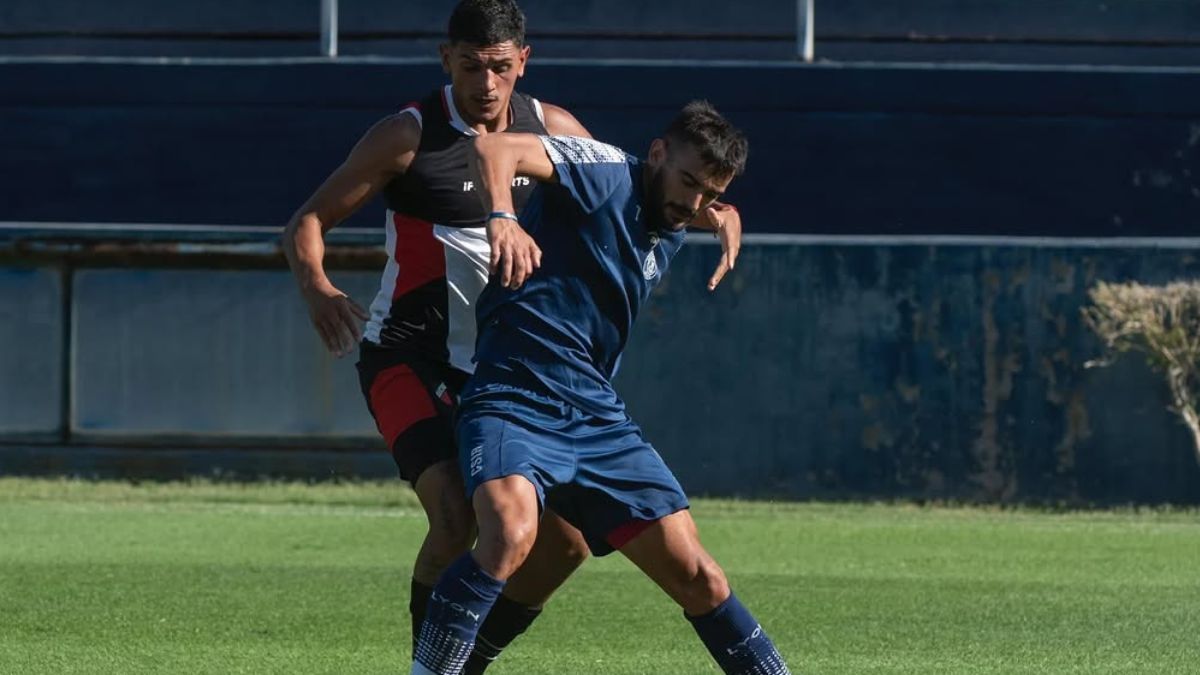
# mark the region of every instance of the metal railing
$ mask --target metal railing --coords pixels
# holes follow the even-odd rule
[[[336,57],[338,49],[338,28],[337,24],[338,10],[338,0],[321,0],[320,12],[321,26],[321,53],[328,57]]]
[[[815,0],[797,0],[797,56],[807,63],[811,63],[814,59],[815,36],[814,23]]]
[[[814,60],[815,37],[814,26],[815,0],[797,0],[797,11],[796,56],[808,64]],[[321,54],[327,57],[336,57],[338,52],[338,0],[321,0],[320,9],[321,37]]]

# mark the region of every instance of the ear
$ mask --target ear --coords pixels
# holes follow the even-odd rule
[[[449,76],[451,73],[450,65],[451,61],[451,45],[448,43],[443,43],[439,45],[439,51],[442,63],[443,72]]]
[[[652,141],[648,156],[648,163],[653,166],[659,166],[665,161],[667,153],[667,143],[665,139],[657,138]]]
[[[517,63],[517,77],[519,78],[524,76],[525,68],[528,60],[531,54],[531,45],[525,45],[519,52]]]

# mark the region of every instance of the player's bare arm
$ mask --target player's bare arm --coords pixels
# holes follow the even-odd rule
[[[481,136],[474,141],[468,157],[469,169],[479,188],[477,192],[489,216],[486,227],[491,250],[489,266],[490,273],[501,273],[501,283],[507,288],[518,289],[533,271],[540,266],[541,251],[531,237],[521,228],[516,220],[510,186],[516,176],[527,176],[543,182],[555,182],[554,168],[538,136],[534,134],[504,133]]]
[[[282,247],[309,311],[311,320],[327,349],[339,357],[352,352],[362,336],[362,322],[369,318],[367,312],[331,283],[324,270],[324,234],[364,205],[395,177],[403,173],[412,159],[420,141],[420,124],[408,113],[400,113],[381,120],[365,133],[344,161],[291,217],[282,239]]]
[[[572,136],[592,139],[590,132],[569,112],[562,107],[542,102],[545,125],[548,133],[555,136]]]

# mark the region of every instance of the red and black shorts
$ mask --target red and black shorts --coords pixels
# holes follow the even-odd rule
[[[357,364],[361,388],[370,411],[398,467],[401,478],[415,484],[421,473],[431,466],[443,461],[457,461],[458,452],[454,436],[454,417],[459,393],[470,375],[443,363],[435,363],[375,346],[364,341],[360,348],[360,358]]]

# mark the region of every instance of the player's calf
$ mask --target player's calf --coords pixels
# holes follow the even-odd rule
[[[639,535],[625,544],[620,550],[678,603],[711,654],[725,673],[732,675],[787,675],[790,671],[760,625],[732,592],[722,570],[700,544],[695,525],[687,511],[680,511],[651,524]]]
[[[446,569],[469,549],[474,538],[474,516],[466,500],[462,479],[454,461],[443,461],[434,464],[420,472],[414,487],[428,520],[429,528],[414,563],[409,607],[412,631],[412,650],[415,655],[419,635],[434,585]]]
[[[587,543],[580,532],[548,508],[539,522],[536,540],[530,553],[516,573],[509,579],[503,593],[497,601],[479,631],[474,649],[463,671],[463,675],[481,675],[519,635],[523,634],[540,614],[542,606],[554,592],[590,555]]]
[[[522,563],[532,547],[537,527],[538,497],[533,485],[520,475],[486,481],[476,489],[472,499],[479,528],[479,537],[474,551],[463,555],[448,568],[433,589],[416,648],[412,673],[416,675],[457,675],[462,672],[475,645],[479,630],[499,597],[507,579]]]
[[[724,673],[731,675],[789,675],[789,671],[781,656],[761,626],[745,606],[731,593],[727,599],[713,610],[701,616],[686,616]]]

